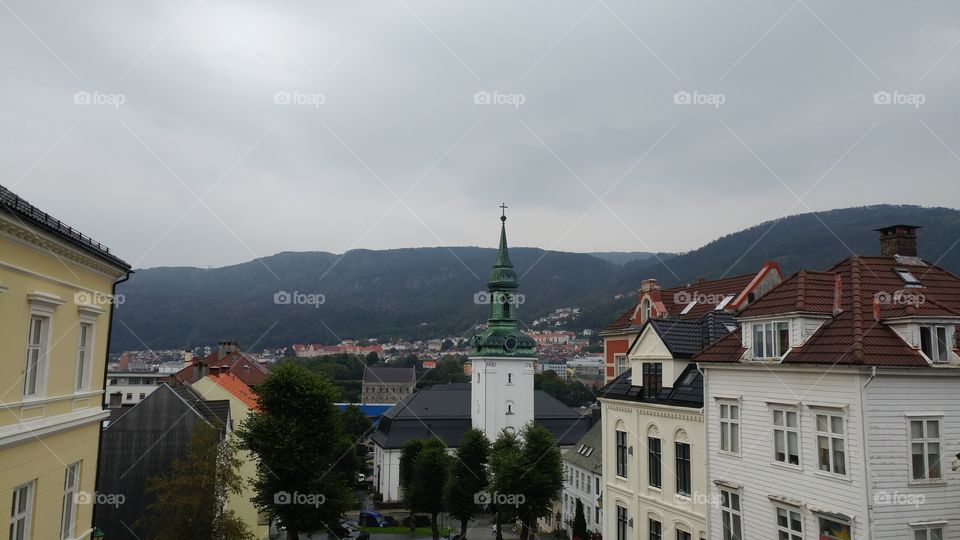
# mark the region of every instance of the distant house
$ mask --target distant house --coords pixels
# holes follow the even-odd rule
[[[184,367],[172,376],[177,382],[191,384],[209,374],[213,367],[228,371],[249,386],[255,386],[263,382],[268,373],[267,369],[253,357],[241,351],[237,343],[232,341],[221,341],[216,352],[212,352],[203,358],[186,355],[184,362]]]
[[[157,371],[131,371],[108,371],[106,389],[104,395],[105,406],[113,394],[119,393],[122,405],[133,405],[143,400],[158,387],[169,374]]]
[[[361,403],[397,403],[414,392],[416,381],[415,368],[397,367],[375,367],[367,366],[363,374]]]
[[[292,347],[297,357],[310,358],[338,354],[349,353],[353,354],[366,355],[372,352],[382,355],[384,351],[383,347],[377,344],[365,345],[358,345],[356,341],[352,340],[346,340],[337,345],[307,344],[294,344]]]
[[[134,526],[151,501],[145,490],[148,478],[159,475],[170,475],[174,460],[185,457],[194,425],[201,421],[218,428],[226,437],[233,423],[229,400],[207,400],[189,386],[181,385],[171,386],[165,383],[137,404],[121,413],[102,431],[100,463],[97,473],[97,492],[110,497],[98,497],[94,512],[94,525],[103,531],[111,540],[149,538],[153,535]],[[121,500],[124,504],[111,504]]]
[[[587,531],[598,533],[602,532],[602,447],[603,443],[602,430],[602,423],[598,422],[578,441],[570,448],[563,453],[564,484],[560,510],[562,526],[571,536],[577,501],[582,503]]]

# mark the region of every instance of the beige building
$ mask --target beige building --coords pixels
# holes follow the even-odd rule
[[[92,531],[92,512],[95,499],[111,495],[95,493],[100,424],[110,414],[102,408],[104,378],[115,285],[129,274],[129,265],[109,252],[107,248],[67,226],[0,186],[0,322],[0,355],[0,451],[0,512],[4,513],[10,540],[90,538]]]
[[[415,368],[385,367],[369,367],[365,368],[363,377],[361,403],[397,403],[413,393],[416,385]]]

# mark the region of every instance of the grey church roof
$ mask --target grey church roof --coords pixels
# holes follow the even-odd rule
[[[465,433],[472,425],[470,405],[471,388],[469,383],[450,383],[419,390],[396,405],[384,414],[372,439],[380,447],[388,449],[401,448],[410,438],[422,438],[439,437],[449,447],[456,447]],[[589,427],[590,418],[580,414],[548,394],[541,391],[534,391],[534,421],[550,430],[561,446],[571,446],[582,437]]]
[[[415,384],[415,369],[411,367],[371,367],[369,366],[364,368],[363,382],[369,384],[402,384],[406,383],[411,384]]]
[[[597,422],[574,446],[563,453],[563,460],[571,464],[596,474],[602,474],[602,422]]]

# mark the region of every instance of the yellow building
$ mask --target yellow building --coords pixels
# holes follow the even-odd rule
[[[128,277],[131,267],[104,247],[27,203],[0,185],[0,354],[3,360],[0,364],[0,513],[6,514],[11,540],[79,539],[91,537],[91,528],[101,421],[109,414],[101,406],[115,283]]]
[[[210,374],[192,383],[192,387],[206,400],[228,400],[230,404],[230,414],[232,426],[228,426],[229,433],[241,426],[251,412],[259,409],[256,398],[251,388],[238,377],[229,372],[229,367],[210,368]],[[255,492],[250,481],[256,478],[257,468],[255,459],[248,451],[242,450],[238,453],[242,463],[239,471],[244,480],[244,489],[239,493],[231,493],[227,502],[227,507],[235,511],[240,519],[245,522],[258,539],[265,540],[269,538],[269,518],[258,511],[251,500]]]

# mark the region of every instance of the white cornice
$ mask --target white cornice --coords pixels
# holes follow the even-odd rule
[[[21,444],[28,443],[38,438],[84,426],[95,422],[99,427],[99,422],[111,416],[109,411],[98,408],[90,408],[88,409],[81,409],[64,414],[27,420],[14,424],[0,427],[0,450]]]
[[[29,246],[47,254],[57,257],[62,257],[93,271],[104,275],[114,280],[124,275],[126,269],[104,262],[100,259],[86,254],[78,249],[74,248],[65,240],[59,239],[45,232],[38,231],[21,222],[4,219],[5,216],[0,216],[0,234],[10,239]]]

